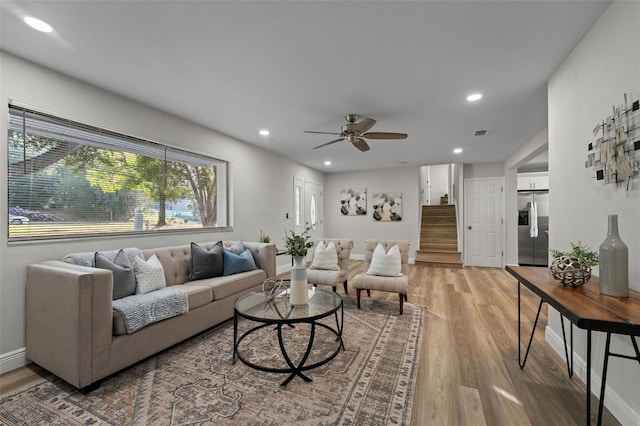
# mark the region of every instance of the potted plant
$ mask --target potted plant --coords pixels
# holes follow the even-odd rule
[[[284,240],[286,249],[285,253],[290,255],[295,258],[298,257],[303,257],[307,255],[309,248],[313,247],[314,243],[309,241],[311,235],[305,235],[307,232],[307,230],[301,234],[297,234],[292,230],[285,231],[285,236]]]
[[[313,247],[314,243],[308,240],[312,237],[307,234],[308,228],[301,234],[296,234],[293,230],[285,231],[285,236],[284,240],[286,249],[286,254],[293,256],[293,263],[291,271],[290,286],[290,303],[293,305],[303,305],[308,303],[308,299],[306,267],[304,260],[309,248]]]
[[[263,231],[261,230],[259,242],[264,243],[270,243],[271,241],[271,239],[269,235],[263,233]]]
[[[550,268],[555,280],[564,285],[576,286],[588,282],[591,277],[591,268],[599,264],[598,253],[593,250],[579,241],[577,243],[571,242],[571,250],[566,252],[552,249],[550,252],[554,259]]]

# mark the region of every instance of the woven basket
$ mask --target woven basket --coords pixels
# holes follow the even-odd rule
[[[550,267],[554,279],[563,285],[574,287],[588,282],[591,277],[591,267],[582,259],[572,256],[563,256],[558,258],[554,259]]]

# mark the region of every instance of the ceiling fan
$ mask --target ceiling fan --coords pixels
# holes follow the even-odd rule
[[[312,149],[316,149],[345,140],[349,141],[358,149],[363,152],[368,151],[370,148],[365,139],[406,139],[408,135],[404,133],[376,132],[367,132],[377,121],[371,118],[365,118],[358,122],[359,114],[347,114],[345,117],[347,123],[341,126],[341,131],[338,133],[333,132],[311,131],[304,131],[304,133],[326,134],[333,135],[338,135],[341,137],[317,146]]]

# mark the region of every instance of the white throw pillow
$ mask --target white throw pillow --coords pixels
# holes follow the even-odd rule
[[[163,266],[155,254],[145,261],[142,257],[136,257],[134,267],[135,276],[137,284],[135,294],[139,295],[144,294],[166,287],[166,283]]]
[[[397,245],[392,246],[385,254],[385,249],[379,242],[373,253],[372,259],[368,271],[365,273],[369,275],[386,276],[394,276],[401,275],[401,258],[399,246]]]
[[[325,245],[325,241],[320,241],[316,246],[311,267],[311,268],[315,269],[332,270],[339,270],[338,261],[337,251],[334,242],[332,241]]]

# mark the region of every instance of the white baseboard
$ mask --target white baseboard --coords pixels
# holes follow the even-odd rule
[[[24,366],[29,363],[26,356],[26,348],[21,348],[4,354],[0,354],[0,375],[16,369]]]
[[[627,402],[608,385],[606,387],[604,405],[623,426],[633,426],[640,425],[640,413],[636,412],[626,403]],[[545,329],[545,339],[553,349],[562,359],[566,364],[563,338],[550,327],[548,325]],[[586,384],[586,361],[574,351],[574,358],[573,365],[575,374]],[[601,373],[591,370],[591,390],[594,395],[599,398],[602,380]],[[597,405],[592,407],[592,414],[597,415]],[[566,349],[570,350],[569,345]]]

